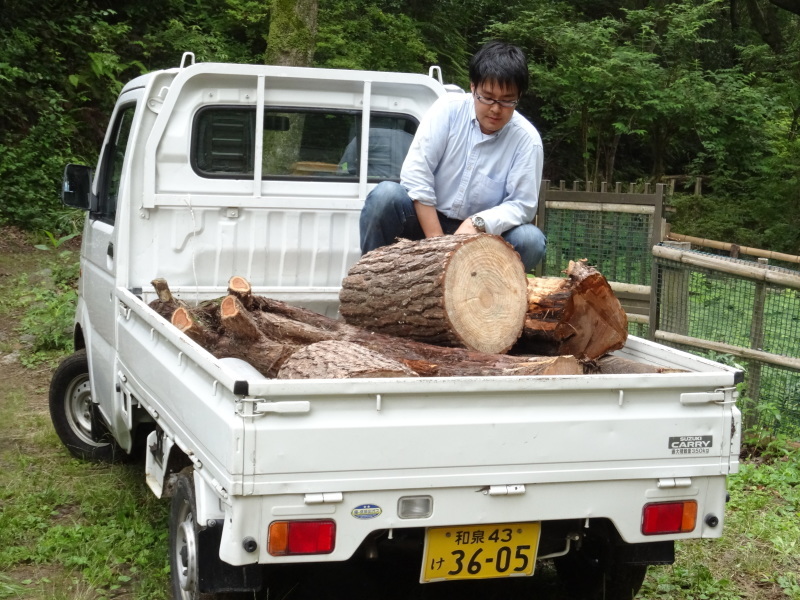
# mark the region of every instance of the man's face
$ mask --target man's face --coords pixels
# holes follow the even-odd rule
[[[513,115],[515,107],[504,107],[497,103],[487,105],[476,97],[480,96],[483,100],[515,101],[519,99],[518,89],[513,85],[504,88],[493,81],[485,81],[478,85],[471,84],[476,114],[481,130],[485,134],[492,134],[498,131],[507,124]]]

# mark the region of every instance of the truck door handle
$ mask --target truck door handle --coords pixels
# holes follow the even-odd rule
[[[107,256],[112,259],[113,259],[114,255],[114,247],[113,242],[109,242],[107,249]]]

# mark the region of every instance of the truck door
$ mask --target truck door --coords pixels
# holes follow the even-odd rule
[[[130,436],[114,405],[116,394],[114,390],[115,377],[114,372],[116,305],[115,297],[116,259],[115,253],[117,204],[125,185],[125,160],[137,103],[142,95],[142,90],[134,90],[121,97],[112,115],[111,124],[107,133],[94,182],[94,199],[84,231],[81,262],[81,295],[86,306],[85,333],[92,385],[92,395],[119,444],[127,450],[130,446]]]

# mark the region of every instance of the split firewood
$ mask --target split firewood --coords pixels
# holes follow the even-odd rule
[[[623,347],[627,338],[627,315],[605,279],[606,278],[584,260],[570,262],[565,278],[533,278],[528,281],[528,307],[522,335],[514,349],[515,353],[546,355],[572,355],[582,359],[594,359]]]
[[[527,306],[527,285],[525,271],[519,256],[509,244],[499,236],[479,234],[443,236],[416,241],[402,240],[367,253],[352,267],[343,282],[340,294],[340,312],[346,322],[375,332],[437,345],[452,346],[493,354],[506,353],[521,335]]]
[[[312,344],[300,349],[286,360],[277,375],[277,379],[327,379],[360,378],[412,377],[419,377],[416,372],[399,362],[389,359],[382,355],[357,344],[341,341],[331,340]]]

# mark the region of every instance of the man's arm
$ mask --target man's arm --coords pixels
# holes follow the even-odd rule
[[[426,205],[414,200],[413,203],[418,220],[426,238],[442,236],[444,233],[440,224],[435,206]]]

